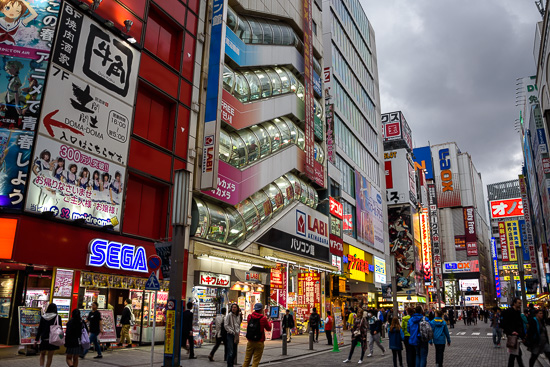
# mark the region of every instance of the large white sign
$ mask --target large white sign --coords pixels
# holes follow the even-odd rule
[[[483,296],[481,295],[473,295],[469,296],[464,296],[464,305],[467,306],[476,306],[483,305]]]
[[[438,207],[441,208],[456,207],[461,206],[461,199],[459,179],[458,160],[458,149],[455,143],[449,143],[438,145],[432,147],[432,151],[434,163],[434,177],[436,182]]]
[[[289,212],[276,222],[273,228],[275,228],[292,235],[329,248],[329,230],[328,217],[313,209],[303,204],[299,204],[293,211]]]
[[[460,289],[462,291],[478,291],[479,289],[479,279],[461,279],[460,281],[459,279]]]
[[[388,205],[410,203],[416,204],[416,185],[414,182],[414,167],[413,162],[406,149],[398,149],[384,152],[386,184],[386,195]]]
[[[386,267],[385,260],[376,256],[374,256],[375,277],[375,282],[380,283],[386,283]]]

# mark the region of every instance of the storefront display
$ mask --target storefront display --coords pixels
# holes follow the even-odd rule
[[[226,307],[228,303],[227,293],[227,289],[217,287],[197,286],[192,289],[193,298],[197,304],[198,314],[198,324],[200,339],[209,342],[214,341],[215,330],[214,321],[216,315],[222,307]]]
[[[57,305],[58,315],[61,317],[62,321],[63,329],[65,330],[66,325],[70,317],[71,307],[71,299],[53,298],[51,301]]]
[[[114,319],[114,315],[112,310],[107,310],[101,309],[99,310],[101,317],[103,332],[99,334],[99,339],[101,343],[117,342],[117,337]],[[81,309],[80,311],[82,320],[86,320],[87,317],[91,310],[92,309]]]
[[[44,312],[49,303],[50,295],[50,289],[27,289],[25,299],[25,307],[36,307],[41,308]]]
[[[0,318],[9,318],[9,315],[11,307],[11,302],[14,285],[14,278],[15,278],[13,274],[2,275],[0,279]]]
[[[19,345],[29,345],[34,344],[36,337],[42,313],[41,308],[32,307],[23,307],[19,306]]]

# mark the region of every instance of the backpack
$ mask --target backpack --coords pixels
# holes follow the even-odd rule
[[[424,319],[421,320],[419,324],[419,336],[421,341],[423,342],[427,342],[433,339],[433,330],[429,322]]]
[[[246,337],[249,341],[254,341],[256,342],[261,340],[263,335],[260,320],[262,319],[260,318],[252,318],[252,316],[248,322],[247,328]]]

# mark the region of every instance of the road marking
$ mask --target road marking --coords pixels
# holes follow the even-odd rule
[[[480,333],[478,332],[473,332],[472,335],[480,335]]]
[[[491,336],[494,334],[492,333],[487,333],[487,336]]]
[[[457,335],[464,335],[467,333],[465,332],[458,332]]]

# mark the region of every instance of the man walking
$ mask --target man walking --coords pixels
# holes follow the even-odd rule
[[[327,311],[327,317],[325,320],[325,331],[327,339],[328,345],[333,345],[332,333],[333,325],[333,319],[331,315],[331,311]]]
[[[193,311],[192,313],[193,303],[188,301],[187,305],[187,309],[182,313],[182,343],[184,346],[186,342],[189,342],[189,359],[196,359],[196,356],[194,354],[194,349],[193,326]]]
[[[500,348],[500,344],[502,336],[501,322],[501,318],[500,309],[497,308],[493,315],[491,319],[491,325],[493,332],[493,338],[494,348]]]
[[[371,336],[369,343],[369,349],[370,353],[366,357],[373,357],[373,351],[374,343],[376,343],[378,347],[382,350],[382,355],[385,355],[385,348],[381,345],[380,340],[380,335],[382,328],[382,321],[376,317],[373,313],[369,312],[367,315],[369,324],[369,328]]]
[[[515,348],[508,347],[509,354],[508,367],[513,367],[516,359],[518,363],[518,366],[523,367],[522,352],[519,344],[519,338],[525,339],[524,326],[521,315],[521,300],[518,298],[514,298],[512,302],[512,306],[504,311],[502,315],[502,327],[508,338],[516,339]],[[509,344],[511,340],[507,340],[507,344]]]
[[[124,304],[125,306],[122,313],[120,322],[122,326],[120,341],[118,346],[122,346],[124,342],[128,342],[126,348],[132,348],[132,342],[130,334],[130,328],[134,323],[135,317],[132,308],[130,299],[125,299]]]
[[[92,311],[88,314],[87,319],[89,326],[89,335],[90,343],[93,343],[95,351],[97,352],[97,356],[94,357],[94,359],[98,359],[102,358],[102,354],[101,349],[98,338],[99,334],[103,332],[103,325],[101,313],[98,310],[98,303],[94,301],[92,304]],[[88,353],[89,349],[86,349],[83,354],[83,357]]]
[[[287,342],[290,343],[291,341],[292,330],[295,326],[293,315],[290,314],[290,310],[288,309],[287,308],[286,313],[283,317],[282,322],[282,326],[284,333],[286,333]]]
[[[214,361],[213,358],[215,353],[219,347],[223,342],[224,346],[224,362],[227,358],[227,349],[226,345],[227,333],[224,326],[224,321],[227,311],[226,307],[221,309],[221,314],[218,314],[215,319],[216,341],[215,345],[212,350],[208,357],[209,361]]]
[[[406,350],[406,359],[408,367],[415,367],[416,359],[416,354],[415,347],[409,344],[410,334],[408,330],[408,323],[411,317],[414,313],[414,309],[410,307],[406,309],[406,314],[402,320],[401,327],[404,333],[404,342]]]
[[[408,323],[408,329],[410,336],[409,340],[409,344],[415,347],[416,353],[416,360],[415,367],[426,367],[427,362],[428,350],[428,340],[423,341],[421,337],[421,322],[425,321],[425,317],[423,314],[423,310],[421,306],[417,306],[414,313]]]
[[[314,342],[318,342],[319,333],[320,321],[320,317],[315,307],[313,307],[312,312],[310,315],[309,320],[309,324],[311,331],[314,335]]]
[[[254,306],[254,312],[248,316],[248,323],[246,337],[248,341],[244,361],[242,367],[249,367],[251,361],[253,358],[252,367],[258,367],[263,354],[265,338],[265,330],[271,331],[271,325],[267,319],[263,314],[263,305],[257,302]]]

